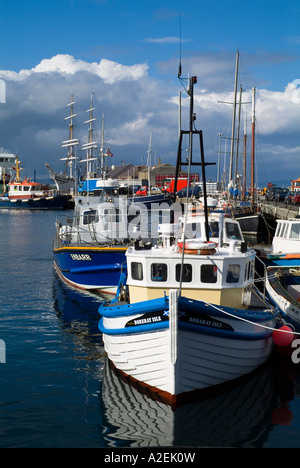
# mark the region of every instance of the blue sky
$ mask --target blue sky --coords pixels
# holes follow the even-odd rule
[[[217,133],[230,134],[232,105],[219,104],[221,100],[232,102],[236,52],[240,52],[239,85],[243,86],[245,103],[251,100],[251,87],[257,88],[257,177],[261,186],[268,179],[277,182],[300,176],[300,94],[298,82],[300,78],[300,4],[298,0],[192,0],[188,1],[144,0],[47,0],[39,1],[1,0],[0,31],[0,78],[5,79],[7,92],[6,104],[0,104],[0,145],[9,150],[18,152],[29,173],[34,169],[42,177],[46,173],[44,165],[47,160],[56,170],[60,170],[61,141],[66,139],[65,107],[73,89],[78,112],[79,132],[84,140],[84,128],[82,124],[92,91],[100,129],[102,112],[104,112],[107,142],[114,154],[114,163],[119,164],[121,160],[138,164],[147,156],[150,130],[153,132],[153,150],[164,162],[175,163],[178,132],[176,97],[182,90],[185,113],[186,97],[183,89],[177,78],[179,51],[179,35],[181,30],[181,51],[184,77],[193,74],[198,76],[195,100],[198,128],[203,129],[206,156],[209,161],[216,160]],[[251,106],[246,106],[248,124],[250,126]]]

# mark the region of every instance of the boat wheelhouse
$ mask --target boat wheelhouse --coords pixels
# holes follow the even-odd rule
[[[281,219],[277,220],[277,225],[275,233],[273,238],[270,252],[270,256],[294,254],[296,258],[297,253],[300,259],[300,218],[290,218],[286,220]]]
[[[153,247],[142,251],[130,245],[126,254],[128,274],[127,283],[131,303],[148,300],[157,297],[163,297],[166,291],[170,289],[179,289],[181,281],[181,294],[187,298],[207,301],[217,305],[224,305],[234,307],[249,306],[249,289],[253,281],[253,274],[255,251],[247,249],[245,245],[239,246],[236,240],[232,240],[224,248],[218,247],[216,243],[212,241],[208,243],[198,238],[185,240],[185,251],[184,262],[182,258],[182,240],[180,240],[180,226],[168,225],[161,225],[159,228],[161,236],[159,242]],[[174,243],[169,242],[171,238],[177,236],[178,240]]]
[[[15,163],[16,155],[11,153],[1,152],[0,155],[0,185],[3,185],[2,191],[0,192],[5,193],[6,189],[6,184],[11,180]]]

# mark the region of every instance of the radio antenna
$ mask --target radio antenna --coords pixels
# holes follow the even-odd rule
[[[180,79],[182,73],[181,56],[181,12],[179,15],[179,63],[178,78]]]

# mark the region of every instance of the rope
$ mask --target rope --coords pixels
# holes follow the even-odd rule
[[[254,324],[254,322],[252,322],[249,320],[239,317],[235,316],[235,315],[223,310],[216,306],[212,304],[208,303],[204,301],[205,304],[231,317],[235,319],[238,319],[245,322],[252,324]],[[266,329],[274,331],[278,331],[284,333],[292,333],[295,335],[300,335],[300,332],[291,331],[278,329],[257,323],[255,323],[255,325],[260,327]]]

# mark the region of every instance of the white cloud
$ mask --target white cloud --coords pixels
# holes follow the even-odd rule
[[[126,79],[135,81],[147,75],[148,65],[144,64],[138,64],[130,66],[123,65],[116,62],[105,59],[103,59],[98,63],[95,62],[91,63],[76,59],[70,55],[64,55],[60,54],[48,59],[42,60],[37,66],[30,70],[21,70],[19,73],[7,71],[1,71],[0,73],[2,77],[10,80],[23,80],[30,77],[34,73],[40,74],[47,73],[49,74],[58,73],[62,75],[74,75],[79,72],[83,72],[95,75],[104,80],[106,83],[111,84]]]
[[[148,38],[147,37],[146,42],[153,43],[164,44],[162,43],[171,44],[175,44],[179,43],[180,39],[179,37],[173,36],[168,36],[170,37],[152,38]],[[182,40],[181,42],[187,42]]]
[[[22,70],[18,73],[7,70],[0,71],[0,76],[6,83],[6,104],[0,104],[0,144],[11,151],[19,151],[24,165],[30,170],[37,169],[38,174],[47,174],[44,165],[47,160],[56,169],[60,171],[61,141],[67,137],[68,125],[64,119],[68,112],[66,108],[72,89],[74,93],[78,137],[83,141],[87,134],[87,126],[83,125],[89,105],[91,92],[93,92],[96,121],[95,126],[96,134],[100,137],[102,112],[105,116],[105,137],[114,155],[113,164],[119,164],[121,160],[133,163],[141,163],[141,157],[146,157],[151,129],[153,133],[153,150],[164,162],[175,163],[178,143],[178,92],[182,91],[182,116],[183,128],[187,127],[189,99],[179,82],[161,81],[150,76],[147,64],[126,65],[105,59],[91,63],[66,55],[58,55],[44,60],[31,70]],[[265,167],[272,163],[275,157],[280,160],[281,151],[293,165],[293,176],[299,169],[300,89],[296,78],[281,91],[257,90],[256,103],[257,133],[261,141],[257,148],[257,154],[262,153]],[[196,127],[203,130],[206,158],[211,162],[217,161],[216,144],[218,132],[223,132],[225,125],[230,138],[232,106],[218,101],[233,102],[233,93],[227,82],[222,89],[222,62],[211,65],[206,61],[205,84],[200,78],[194,90],[196,119]],[[243,101],[251,101],[251,88],[243,93]],[[217,76],[219,81],[217,89],[212,89],[211,82]],[[249,129],[251,122],[251,103],[247,107]],[[224,63],[224,73],[229,74],[228,63]],[[291,170],[290,166],[286,171],[287,178]],[[281,176],[285,169],[281,166]]]

